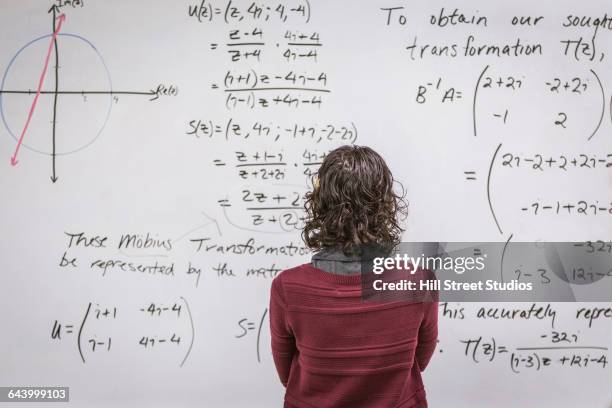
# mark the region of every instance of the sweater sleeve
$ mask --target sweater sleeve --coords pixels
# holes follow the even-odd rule
[[[292,361],[296,350],[295,339],[287,321],[287,312],[283,294],[281,281],[278,278],[273,280],[271,290],[269,314],[270,318],[271,342],[273,359],[281,382],[284,386],[287,386]]]
[[[419,329],[418,336],[418,341],[415,358],[421,371],[424,371],[428,364],[435,350],[437,344],[438,328],[438,302],[436,301],[423,303],[424,307],[424,316]]]

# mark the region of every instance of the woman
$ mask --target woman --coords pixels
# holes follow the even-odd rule
[[[302,239],[315,252],[311,262],[283,271],[273,281],[271,290],[270,319],[273,358],[281,381],[286,388],[284,407],[315,408],[357,408],[364,407],[387,408],[427,407],[421,374],[432,356],[437,340],[437,302],[363,302],[362,297],[361,260],[364,246],[372,244],[390,249],[399,243],[402,230],[398,223],[398,216],[405,214],[405,202],[393,190],[394,179],[384,160],[369,147],[343,146],[327,154],[313,181],[313,191],[306,195],[306,220]]]

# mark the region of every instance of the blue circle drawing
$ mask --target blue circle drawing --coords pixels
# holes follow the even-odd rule
[[[73,150],[56,154],[56,156],[60,156],[75,153],[84,149],[96,141],[102,132],[106,125],[110,116],[112,105],[112,83],[109,70],[102,56],[96,48],[90,41],[83,37],[75,34],[65,33],[59,33],[58,36],[62,36],[74,38],[84,42],[87,45],[92,48],[98,57],[106,73],[109,87],[109,100],[108,109],[106,113],[106,117],[103,122],[95,137],[84,145]],[[26,48],[39,41],[52,37],[52,34],[47,34],[34,39],[22,46],[11,59],[3,75],[0,85],[0,91],[4,89],[5,82],[7,75],[16,59]],[[3,94],[4,93],[0,92],[0,115],[4,125],[8,132],[16,142],[19,140],[9,125],[6,119],[3,105],[4,101]],[[29,146],[24,143],[22,146],[34,152],[46,155],[53,155],[50,153],[39,150]]]

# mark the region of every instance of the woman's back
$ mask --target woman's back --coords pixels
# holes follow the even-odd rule
[[[355,407],[427,407],[420,372],[426,366],[436,345],[437,331],[437,304],[433,302],[364,302],[362,298],[361,276],[332,274],[316,268],[309,263],[282,272],[273,282],[270,309],[273,356],[282,382],[287,387],[285,407]]]

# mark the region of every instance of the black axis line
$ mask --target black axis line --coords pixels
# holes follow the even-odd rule
[[[58,178],[56,175],[56,127],[57,107],[59,80],[59,57],[57,39],[57,35],[54,40],[55,60],[55,66],[54,70],[55,76],[55,90],[53,106],[52,133],[52,173],[51,180],[54,184]],[[52,25],[52,32],[55,33],[56,27],[56,7],[52,7],[52,16],[53,20]]]
[[[89,95],[93,94],[104,95],[145,95],[152,96],[158,94],[154,91],[89,91],[84,90],[80,91],[41,91],[40,94],[55,95]],[[0,94],[36,94],[36,91],[32,90],[0,90]]]

